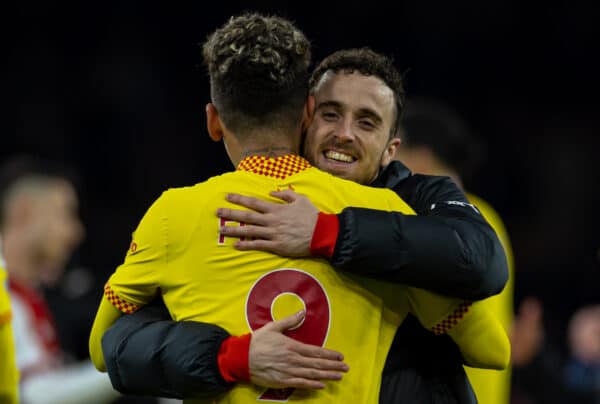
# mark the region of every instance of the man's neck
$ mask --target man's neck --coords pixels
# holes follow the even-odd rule
[[[251,130],[247,130],[242,133],[236,133],[225,130],[223,138],[227,152],[233,164],[236,168],[242,160],[250,156],[262,156],[270,158],[274,158],[290,154],[299,154],[301,139],[301,126],[295,128],[289,128],[283,129],[275,128],[257,127]]]
[[[243,159],[250,156],[264,156],[270,158],[274,158],[282,156],[289,154],[298,154],[298,149],[294,147],[288,146],[278,146],[271,145],[263,147],[247,147],[242,150],[241,157]]]

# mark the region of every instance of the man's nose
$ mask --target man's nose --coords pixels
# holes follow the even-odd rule
[[[354,140],[354,136],[351,119],[343,119],[340,123],[336,129],[336,133],[335,135],[338,140],[344,142],[350,142]]]

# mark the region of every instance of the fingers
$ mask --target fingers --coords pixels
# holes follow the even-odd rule
[[[291,387],[309,389],[320,389],[325,387],[324,382],[341,380],[345,372],[349,370],[349,366],[342,361],[343,355],[337,352],[297,341],[283,334],[284,331],[299,326],[306,315],[306,311],[302,310],[280,320],[271,322],[256,331],[251,341],[249,360],[251,381],[256,384],[269,387]]]
[[[291,203],[295,201],[299,195],[295,192],[291,190],[283,190],[281,191],[274,191],[269,194],[272,196],[281,199],[289,203]]]
[[[261,226],[265,226],[267,224],[267,220],[266,216],[262,213],[258,213],[253,211],[241,210],[237,210],[225,208],[218,208],[217,211],[217,216],[223,218],[227,220],[233,221],[242,222],[246,224],[252,224]]]
[[[274,207],[278,206],[279,204],[255,198],[232,193],[233,194],[227,194],[226,198],[229,202],[246,207],[255,211],[265,213],[270,211]]]
[[[301,310],[297,312],[282,319],[271,322],[265,325],[264,328],[268,328],[274,331],[282,332],[296,327],[304,320],[305,316],[305,310]]]
[[[344,357],[340,352],[335,351],[320,347],[299,342],[296,342],[291,349],[295,352],[299,354],[304,357],[317,358],[328,360],[342,361]]]
[[[221,235],[228,237],[244,238],[248,239],[252,238],[261,239],[271,239],[272,231],[268,227],[264,227],[252,225],[241,225],[239,226],[221,226],[219,231]]]
[[[286,379],[282,380],[282,385],[293,388],[310,389],[322,389],[325,387],[324,383],[317,380],[312,380],[294,377]]]
[[[258,240],[240,240],[235,242],[234,246],[237,250],[244,251],[248,251],[252,250],[257,251],[263,251],[272,253],[282,255],[283,252],[278,248],[279,244],[270,240],[256,239]]]
[[[323,380],[334,380],[332,381],[342,380],[343,374],[339,372],[319,370],[317,369],[302,367],[298,367],[289,369],[289,374],[294,377],[316,381]]]
[[[298,368],[321,371],[327,373],[328,378],[338,377],[336,376],[346,372],[350,369],[347,364],[339,360],[332,360],[302,357],[303,356],[297,356],[294,361]],[[316,378],[305,374],[297,374],[297,375],[308,378]],[[321,374],[317,378],[323,378]]]

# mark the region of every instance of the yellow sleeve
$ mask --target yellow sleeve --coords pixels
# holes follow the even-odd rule
[[[96,368],[100,371],[105,372],[106,368],[101,344],[103,335],[110,327],[121,315],[122,313],[113,306],[109,300],[103,297],[102,299],[91,330],[89,342],[89,350],[91,359]]]
[[[0,267],[0,403],[16,404],[18,401],[18,383],[19,375],[17,367],[13,334],[11,324],[11,313],[9,297],[4,278],[5,276],[4,270]]]
[[[89,347],[91,359],[98,370],[105,371],[105,366],[101,343],[102,338],[107,329],[123,314],[133,313],[141,307],[154,299],[159,292],[159,274],[167,265],[167,193],[164,194],[151,206],[142,219],[133,235],[132,241],[124,261],[111,276],[105,286],[104,293],[90,334]]]
[[[498,295],[483,300],[489,309],[509,333],[513,320],[514,272],[514,263],[511,245],[506,229],[499,215],[486,201],[472,194],[467,194],[468,199],[479,209],[481,213],[495,231],[504,249],[508,263],[509,279],[503,291]],[[480,402],[494,404],[505,404],[509,402],[510,390],[510,366],[502,372],[464,367],[467,375]]]
[[[105,288],[105,295],[118,310],[126,314],[133,312],[154,299],[159,292],[159,274],[165,271],[168,264],[167,260],[168,230],[168,219],[167,215],[168,193],[164,194],[151,206],[142,219],[133,235],[131,244],[124,261],[111,276]]]
[[[514,291],[514,280],[515,274],[513,253],[510,239],[504,224],[498,213],[484,200],[472,194],[467,193],[467,197],[480,211],[483,216],[495,231],[504,249],[507,261],[509,274],[508,281],[503,291],[498,295],[485,299],[488,303],[491,311],[493,312],[503,325],[505,329],[510,330],[513,321],[514,313],[513,305]]]
[[[469,309],[459,321],[446,332],[452,338],[459,348],[461,352],[466,365],[477,368],[503,370],[508,366],[510,358],[510,342],[507,334],[503,326],[489,309],[480,301],[472,304]]]
[[[423,326],[436,334],[448,334],[458,346],[462,354],[466,364],[473,367],[495,369],[504,369],[508,364],[510,353],[510,346],[507,334],[499,322],[486,307],[479,302],[473,303],[443,296],[424,290],[416,288],[408,288],[410,311],[417,317]]]

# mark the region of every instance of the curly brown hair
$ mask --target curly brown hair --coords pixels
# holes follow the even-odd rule
[[[275,16],[266,16],[254,13],[233,17],[224,25],[209,36],[203,46],[204,61],[208,68],[211,84],[211,93],[213,102],[226,126],[235,132],[242,133],[257,127],[289,128],[298,123],[302,115],[302,109],[308,94],[308,68],[311,58],[311,46],[305,35],[288,20]]]
[[[325,73],[328,71],[348,73],[358,72],[364,75],[377,77],[383,81],[393,92],[395,101],[396,109],[395,119],[391,129],[390,138],[395,136],[399,137],[401,129],[400,120],[402,111],[404,106],[405,92],[403,87],[402,78],[399,72],[395,67],[392,59],[374,51],[369,48],[366,47],[362,48],[356,48],[337,51],[325,58],[315,69],[310,78],[309,84],[310,92],[313,92]]]

